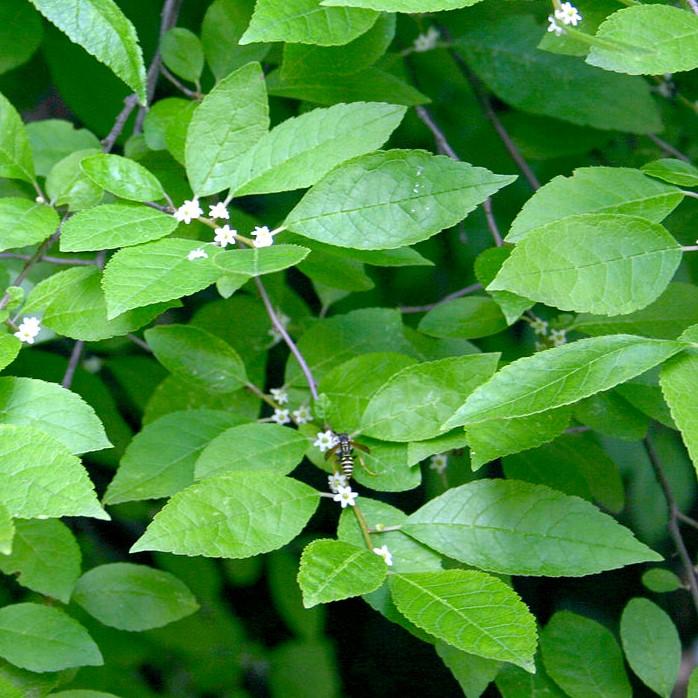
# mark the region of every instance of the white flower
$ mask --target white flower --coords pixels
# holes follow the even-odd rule
[[[208,258],[208,254],[206,252],[203,248],[198,248],[193,250],[188,253],[187,258],[189,261],[193,261],[197,259],[203,259]]]
[[[340,473],[334,473],[328,477],[328,483],[330,491],[334,493],[338,493],[340,488],[344,488],[347,487],[347,481],[346,476]]]
[[[286,404],[288,401],[288,395],[287,391],[283,388],[273,388],[269,391],[274,401],[280,405]]]
[[[45,198],[41,195],[39,195],[35,198],[35,202],[39,204],[43,204],[47,203]]]
[[[413,49],[416,52],[424,52],[432,50],[435,48],[440,37],[439,31],[435,27],[431,26],[425,34],[421,34],[414,40]]]
[[[292,416],[295,423],[299,425],[307,423],[312,421],[313,417],[312,413],[310,409],[307,405],[303,405],[292,412]]]
[[[544,320],[540,318],[536,317],[534,320],[530,321],[530,325],[535,334],[543,336],[547,335],[548,329],[548,323]]]
[[[288,409],[284,409],[276,408],[271,419],[278,424],[283,425],[291,422],[290,418]]]
[[[569,2],[563,2],[558,10],[556,8],[554,15],[556,19],[560,21],[565,25],[577,26],[582,20],[582,16],[577,9]]]
[[[191,220],[203,215],[203,211],[200,206],[198,198],[195,197],[191,200],[187,200],[175,211],[174,216],[177,221],[189,224]]]
[[[342,486],[337,489],[337,493],[333,496],[333,501],[341,503],[342,510],[348,506],[355,506],[355,501],[358,496],[358,493],[352,491],[349,486]]]
[[[386,545],[379,547],[374,547],[373,552],[379,556],[382,557],[387,566],[393,566],[393,560],[392,555]]]
[[[214,219],[220,219],[229,220],[229,213],[224,203],[220,202],[209,206],[209,216]]]
[[[231,229],[227,224],[215,229],[214,244],[215,244],[223,248],[230,244],[234,244],[237,234],[237,230]]]
[[[440,474],[442,474],[446,469],[448,465],[448,456],[444,453],[432,456],[430,460],[430,468]]]
[[[258,226],[252,231],[252,235],[255,236],[254,245],[257,248],[270,247],[273,243],[273,235],[267,226]]]
[[[565,32],[564,28],[559,25],[553,15],[548,16],[549,25],[547,29],[548,32],[554,32],[556,36],[562,36]]]
[[[99,372],[103,366],[103,362],[101,358],[95,355],[93,355],[85,359],[82,363],[83,368],[89,372],[95,374]]]
[[[336,435],[330,430],[325,430],[327,431],[317,433],[315,441],[313,442],[313,446],[317,447],[322,453],[324,453],[335,446],[338,442]]]
[[[33,317],[25,317],[19,326],[18,331],[13,334],[21,341],[28,344],[33,344],[41,329],[39,318]]]
[[[544,342],[540,342],[536,341],[534,347],[536,352],[537,351],[542,351],[547,349],[548,348]]]
[[[556,330],[554,329],[550,331],[550,340],[553,344],[553,346],[560,346],[566,343],[566,330]]]

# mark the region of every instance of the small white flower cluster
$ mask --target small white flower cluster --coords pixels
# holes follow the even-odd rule
[[[560,36],[565,33],[565,26],[571,26],[576,27],[583,19],[577,8],[573,6],[571,2],[563,2],[554,12],[554,14],[548,17],[549,24],[548,28],[548,32],[554,32],[556,36]]]
[[[425,34],[419,34],[413,44],[413,50],[416,52],[426,52],[434,49],[435,48],[440,37],[440,33],[435,27],[431,26]]]
[[[175,210],[174,215],[175,219],[179,222],[182,222],[186,224],[190,224],[192,220],[196,219],[203,215],[203,211],[200,206],[198,198],[194,197],[193,199],[185,201],[179,208]]]
[[[208,258],[207,252],[202,248],[198,248],[193,250],[188,253],[187,258],[190,261],[194,261],[198,259],[204,259]]]
[[[431,457],[429,467],[433,470],[439,474],[443,474],[448,466],[448,457],[446,453],[440,453],[442,454],[437,454]]]
[[[253,243],[256,248],[268,247],[273,245],[273,234],[267,226],[258,226],[251,232],[255,239],[254,239]]]
[[[338,444],[338,439],[332,430],[327,430],[322,432],[317,433],[315,441],[313,442],[313,446],[317,447],[323,454]]]
[[[271,419],[278,424],[283,425],[291,422],[291,419],[298,425],[309,423],[313,420],[313,415],[308,405],[302,405],[291,412],[286,408],[277,407]],[[277,405],[284,405],[288,403],[289,399],[287,391],[282,387],[280,388],[272,388],[270,391],[272,398]]]
[[[29,344],[34,344],[34,342],[41,330],[40,320],[36,317],[25,317],[14,334],[20,341]]]
[[[214,245],[224,248],[228,245],[234,244],[238,234],[237,230],[231,228],[228,224],[215,228],[214,233]]]
[[[341,486],[337,488],[337,492],[334,494],[333,501],[341,503],[342,510],[348,506],[355,506],[357,497],[359,496],[357,492],[352,491],[350,486]]]
[[[276,403],[280,405],[287,404],[289,399],[287,391],[283,388],[272,388],[270,391],[271,396]]]
[[[216,219],[229,220],[229,213],[224,203],[220,202],[209,206],[209,215],[212,219]]]
[[[340,488],[348,486],[347,478],[344,474],[340,473],[334,473],[328,477],[328,485],[331,492],[335,494],[339,492]]]
[[[373,552],[382,558],[387,566],[393,566],[393,560],[392,555],[388,549],[387,545],[384,545],[380,547],[374,547]]]
[[[277,424],[282,425],[287,424],[291,422],[290,411],[286,408],[276,408],[271,418],[271,420]]]

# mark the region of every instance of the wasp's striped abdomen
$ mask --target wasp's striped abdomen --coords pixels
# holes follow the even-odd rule
[[[354,461],[352,445],[348,434],[337,434],[338,441],[339,439],[338,448],[337,459],[343,473],[347,479],[350,479],[353,473]]]

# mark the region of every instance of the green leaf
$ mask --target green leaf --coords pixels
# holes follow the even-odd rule
[[[436,642],[435,647],[437,653],[459,684],[466,698],[479,698],[500,671],[501,663],[461,651],[443,642]]]
[[[698,66],[698,17],[692,11],[660,5],[626,7],[612,14],[598,27],[596,39],[601,40],[593,44],[587,58],[587,63],[611,71],[633,75],[653,75],[692,70]]]
[[[99,204],[103,196],[103,190],[83,172],[80,166],[82,161],[87,158],[99,153],[97,149],[89,148],[71,153],[53,166],[46,180],[46,191],[53,206],[67,205],[72,212]]]
[[[131,309],[166,301],[176,300],[201,290],[214,283],[222,273],[213,263],[211,258],[188,260],[188,254],[201,247],[200,241],[170,238],[120,250],[109,260],[104,272],[102,283],[107,303],[108,319],[112,319]]]
[[[473,5],[481,0],[322,0],[322,6],[341,6],[367,8],[379,11],[390,12],[417,13],[436,12],[457,9]]]
[[[212,262],[223,272],[251,277],[277,272],[296,265],[306,258],[310,251],[308,248],[296,245],[275,245],[267,248],[239,249],[228,250],[215,255]]]
[[[230,413],[204,409],[171,412],[145,425],[128,446],[120,462],[119,468],[104,497],[105,504],[114,504],[135,500],[156,499],[170,496],[194,483],[194,468],[197,458],[212,440],[227,429],[239,423],[242,418]]]
[[[686,186],[692,188],[698,186],[698,169],[691,164],[681,160],[668,158],[654,161],[643,166],[642,169],[645,173],[651,176],[679,186]]]
[[[620,632],[623,649],[628,662],[635,673],[646,685],[661,696],[669,698],[678,679],[681,661],[682,645],[676,628],[667,613],[650,601],[643,598],[634,598],[626,606],[621,617]]]
[[[21,346],[21,342],[15,337],[11,335],[0,335],[0,371],[12,363],[19,353]]]
[[[144,167],[133,160],[117,155],[100,153],[83,159],[79,165],[86,175],[101,188],[112,193],[121,198],[140,202],[149,201],[158,201],[164,197],[163,188],[157,178]]]
[[[12,105],[4,96],[0,93],[0,177],[23,180],[31,183],[35,180],[31,149],[27,135],[19,115]]]
[[[0,608],[0,655],[16,666],[36,672],[60,671],[71,667],[92,666],[100,666],[104,663],[99,649],[83,626],[59,609],[33,603],[20,603]]]
[[[30,0],[47,19],[54,24],[74,42],[78,44],[99,61],[106,65],[137,94],[140,102],[145,106],[146,100],[146,77],[142,54],[134,27],[112,0],[67,0],[57,3],[52,0]]]
[[[361,453],[354,470],[353,478],[365,487],[378,491],[397,492],[410,490],[418,487],[421,481],[421,469],[411,467],[408,458],[408,444],[380,441],[361,437],[360,443],[371,450],[367,453]]]
[[[408,464],[411,466],[420,462],[433,455],[445,453],[452,450],[463,449],[468,445],[465,434],[461,428],[445,433],[432,439],[422,441],[412,442],[408,444]]]
[[[321,0],[290,0],[282,4],[271,0],[258,0],[249,26],[240,40],[240,44],[281,41],[288,43],[306,43],[324,46],[343,45],[369,30],[378,18],[378,13],[367,10],[322,7]]]
[[[466,428],[466,439],[470,448],[471,468],[475,470],[498,458],[537,447],[554,439],[567,428],[571,417],[571,410],[565,406],[554,410],[528,416],[511,419],[499,419],[471,425]]]
[[[198,479],[233,471],[270,470],[282,475],[288,474],[299,464],[308,448],[308,439],[296,430],[274,424],[253,424],[235,426],[221,433],[206,446],[196,461],[194,476]]]
[[[488,289],[510,291],[560,309],[608,315],[626,314],[644,308],[658,298],[668,285],[681,261],[681,247],[665,228],[639,217],[610,214],[581,214],[563,219],[529,231],[524,239],[519,242]]]
[[[120,698],[114,694],[100,691],[94,691],[87,689],[77,689],[73,690],[68,690],[50,694],[50,698]]]
[[[100,142],[94,134],[86,129],[78,129],[69,121],[58,119],[46,119],[38,121],[32,121],[26,125],[26,130],[30,143],[37,175],[47,176],[55,164],[75,151],[90,149],[96,152],[100,147]]]
[[[641,78],[610,73],[581,62],[577,57],[556,55],[539,49],[538,44],[544,31],[531,15],[502,15],[495,19],[473,22],[456,42],[461,48],[469,66],[486,85],[503,101],[525,112],[554,117],[576,124],[604,130],[616,130],[643,134],[661,131],[662,125],[657,106],[651,96],[648,84]],[[564,89],[530,90],[531,84],[551,86],[564,85]],[[598,107],[599,103],[605,105],[601,111]]]
[[[453,357],[406,367],[388,380],[376,393],[370,401],[362,417],[360,430],[366,435],[390,441],[408,442],[432,438],[443,431],[441,425],[463,399],[492,375],[496,369],[499,355],[492,353]]]
[[[55,232],[60,221],[54,209],[48,206],[36,203],[27,199],[15,198],[0,198],[0,251],[28,246],[39,243],[48,238]]]
[[[644,572],[642,576],[642,583],[647,589],[656,593],[666,593],[675,591],[683,588],[683,584],[679,577],[673,572],[667,569],[659,568],[651,568]]]
[[[509,480],[480,480],[451,489],[427,503],[409,517],[402,527],[404,532],[445,555],[481,569],[505,574],[555,576],[583,576],[640,562],[662,560],[659,555],[635,539],[631,532],[584,500],[568,496],[544,486]]]
[[[78,458],[74,456],[57,440],[34,428],[26,426],[1,425],[0,430],[0,479],[2,483],[0,490],[0,503],[16,518],[40,518],[70,516],[85,516],[108,520],[109,517],[99,504],[92,484],[85,469]]]
[[[586,399],[576,405],[574,415],[576,420],[600,433],[617,438],[633,441],[642,439],[647,432],[649,421],[646,416],[636,409],[615,390],[597,394]]]
[[[154,327],[145,332],[145,338],[159,362],[175,375],[211,392],[228,393],[239,389],[247,383],[245,367],[238,353],[225,341],[201,328],[191,325],[179,325],[173,324]]]
[[[541,634],[541,647],[545,670],[570,698],[631,698],[632,690],[625,672],[621,650],[612,634],[607,629],[597,622],[567,611],[561,611],[554,615]]]
[[[15,526],[10,513],[4,506],[0,505],[0,570],[4,570],[3,564],[5,558],[1,556],[7,556],[11,554],[13,546],[13,541],[15,534]]]
[[[63,224],[60,240],[61,251],[72,252],[112,249],[140,244],[162,238],[173,232],[178,224],[175,218],[150,207],[121,204],[106,204],[82,211],[71,217]]]
[[[497,303],[492,299],[486,297],[479,296],[467,298],[460,298],[439,304],[425,315],[420,322],[418,327],[419,331],[432,337],[443,338],[455,337],[468,339],[483,337],[498,333],[507,327],[507,321]]]
[[[67,604],[81,571],[81,552],[76,540],[68,527],[58,520],[19,520],[15,522],[16,531],[11,554],[0,556],[0,570],[5,574],[18,574],[17,580],[19,584],[38,593],[57,599]]]
[[[142,631],[160,627],[181,619],[197,611],[199,606],[189,589],[172,574],[145,566],[127,563],[112,563],[93,568],[87,572],[78,580],[73,597],[74,601],[92,616],[107,626],[129,631]]]
[[[39,46],[43,37],[43,28],[40,18],[24,0],[8,0],[0,5],[0,74],[5,73],[28,61]]]
[[[466,424],[472,424],[492,419],[521,417],[538,413],[576,402],[595,393],[604,391],[643,373],[681,351],[684,346],[679,342],[649,339],[627,335],[610,335],[603,337],[584,339],[514,361],[496,373],[491,379],[475,390],[457,412],[443,426],[447,429]]]
[[[311,186],[342,162],[380,148],[399,124],[406,111],[404,107],[381,103],[356,102],[351,104],[338,104],[327,109],[317,109],[284,121],[263,137],[242,156],[228,185],[236,196],[287,191]]]
[[[518,595],[508,586],[498,579],[480,571],[453,570],[394,575],[391,580],[391,594],[398,609],[413,623],[434,636],[459,649],[479,656],[513,663],[530,671],[534,670],[533,657],[536,651],[537,639],[535,619]]]
[[[201,76],[204,66],[204,55],[203,48],[199,39],[193,32],[181,27],[175,27],[166,32],[162,38],[160,48],[163,62],[172,72],[190,82],[196,83]]]
[[[518,242],[532,230],[569,216],[586,213],[620,214],[640,217],[654,223],[659,223],[670,214],[683,199],[683,194],[675,187],[655,181],[637,169],[616,167],[583,167],[574,170],[572,177],[556,176],[538,190],[525,204],[513,222],[506,238],[508,242]]]
[[[679,429],[694,466],[698,471],[698,412],[696,408],[696,397],[698,389],[698,353],[693,349],[670,360],[662,367],[660,378],[662,392],[671,412],[671,416]]]
[[[295,232],[312,239],[342,247],[361,249],[387,249],[405,246],[428,238],[460,221],[488,197],[514,180],[512,176],[493,174],[487,170],[417,150],[381,151],[356,158],[330,172],[309,191],[287,217],[285,225]]]
[[[131,548],[131,552],[158,550],[186,555],[203,555],[209,557],[244,558],[275,550],[289,542],[299,534],[315,511],[319,502],[319,494],[307,485],[287,477],[265,472],[239,472],[209,478],[174,495],[167,505],[157,514],[145,533]]]
[[[21,426],[29,426],[41,431],[64,445],[70,452],[75,454],[106,449],[112,446],[107,437],[101,422],[90,405],[77,395],[55,383],[23,377],[2,377],[0,381],[0,423]]]
[[[213,194],[227,188],[235,173],[242,155],[267,133],[269,126],[269,114],[264,75],[259,63],[249,63],[221,80],[196,108],[187,132],[185,153],[187,174],[193,190],[197,196]]]
[[[387,573],[387,566],[380,556],[366,549],[340,541],[324,539],[314,541],[305,548],[302,555],[298,575],[298,583],[302,591],[304,608],[309,608],[319,604],[345,599],[374,591],[382,585]]]
[[[532,674],[512,665],[506,664],[496,676],[496,686],[503,698],[567,698],[567,694],[563,693],[552,680],[548,677],[540,663],[539,654],[536,658],[536,673]]]

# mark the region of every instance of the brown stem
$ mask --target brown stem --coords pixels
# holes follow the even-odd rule
[[[190,89],[187,87],[170,72],[165,66],[161,66],[160,71],[163,76],[172,84],[186,96],[195,100],[201,99],[202,95],[198,92]]]
[[[364,516],[361,510],[355,503],[352,508],[358,524],[361,530],[364,541],[368,549],[372,552],[374,547],[370,536],[370,530],[368,526]]]
[[[442,299],[434,303],[420,306],[404,306],[397,308],[403,313],[416,313],[427,312],[442,304],[469,294],[482,289],[482,284],[477,283],[458,290],[446,296]]]
[[[652,134],[648,134],[647,137],[665,153],[685,162],[690,162],[689,156],[687,156],[672,145],[666,141]]]
[[[71,387],[76,370],[84,349],[85,343],[81,340],[77,340],[74,344],[66,371],[61,382],[62,386],[67,389]]]

